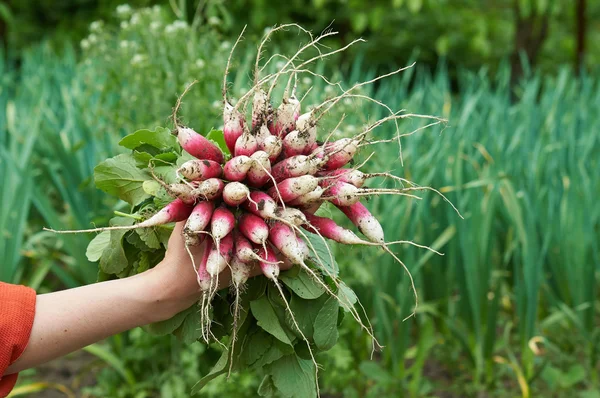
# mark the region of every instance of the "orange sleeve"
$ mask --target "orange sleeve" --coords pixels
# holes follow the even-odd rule
[[[36,294],[35,290],[27,287],[8,284],[0,282],[0,397],[6,397],[15,385],[18,374],[13,374],[4,376],[4,373],[8,367],[18,359],[25,349],[29,341],[35,313]]]

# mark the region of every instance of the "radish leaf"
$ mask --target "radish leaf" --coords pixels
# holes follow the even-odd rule
[[[96,166],[94,170],[94,178],[97,187],[107,193],[116,196],[134,206],[151,197],[142,188],[144,181],[152,179],[148,173],[141,170],[136,167],[135,160],[131,155],[126,154],[122,154],[115,157],[110,158]]]
[[[146,129],[137,130],[137,131],[121,139],[119,145],[132,150],[144,145],[148,145],[162,150],[166,148],[178,146],[177,139],[172,135],[168,129],[161,127],[156,127],[154,131]]]

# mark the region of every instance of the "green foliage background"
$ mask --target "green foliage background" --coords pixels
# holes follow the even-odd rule
[[[522,82],[510,81],[509,58],[513,50],[514,2],[418,0],[361,2],[351,0],[300,2],[204,2],[198,12],[197,3],[182,1],[139,9],[146,2],[133,2],[127,7],[110,2],[0,3],[0,16],[8,27],[7,46],[0,63],[0,259],[0,280],[28,284],[43,293],[96,281],[98,268],[84,256],[89,236],[57,236],[40,231],[42,226],[81,228],[107,223],[114,206],[126,212],[129,208],[95,188],[91,178],[95,164],[119,152],[118,139],[138,129],[164,125],[177,96],[193,78],[201,81],[188,95],[182,114],[190,125],[202,132],[218,126],[221,75],[230,46],[245,22],[251,25],[234,66],[231,91],[238,96],[248,85],[255,40],[271,24],[295,21],[319,32],[335,18],[334,28],[341,33],[335,47],[361,34],[370,40],[360,50],[334,60],[323,70],[349,85],[416,59],[418,66],[366,92],[397,108],[445,117],[451,121],[445,130],[428,129],[403,141],[404,166],[399,163],[397,146],[381,145],[366,171],[390,170],[423,185],[436,187],[456,204],[466,219],[462,220],[435,192],[424,192],[422,202],[399,198],[376,198],[367,204],[383,222],[388,238],[414,240],[444,252],[443,258],[410,246],[396,248],[415,276],[421,300],[417,318],[402,323],[414,302],[403,270],[375,249],[346,249],[338,255],[342,276],[357,292],[385,349],[371,361],[369,338],[346,316],[338,345],[318,358],[324,366],[319,383],[325,395],[351,397],[529,396],[600,397],[598,312],[600,208],[597,204],[600,169],[600,100],[598,3],[589,1],[586,71],[578,78],[573,71],[575,22],[573,2],[526,0],[516,2],[524,15],[549,18],[549,31],[532,70]],[[80,372],[94,374],[95,383],[81,391],[92,397],[184,396],[221,356],[218,347],[183,344],[174,337],[154,337],[137,329],[86,349],[97,361]],[[256,396],[260,381],[254,374],[246,373],[208,383],[206,396]],[[351,101],[342,104],[330,120],[344,113],[350,115],[340,134],[351,134],[381,111],[376,107]],[[306,101],[312,105],[329,92],[322,81],[302,78],[300,92],[314,86]],[[271,41],[272,49],[296,49],[298,36],[293,31]],[[33,370],[21,377],[21,388],[40,378]],[[404,132],[417,128],[420,124],[414,120],[401,126]],[[380,137],[392,136],[392,128],[381,128]]]

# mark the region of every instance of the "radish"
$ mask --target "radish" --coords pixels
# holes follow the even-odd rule
[[[206,200],[213,200],[221,197],[225,184],[223,181],[217,178],[211,178],[204,181],[200,182],[196,188],[191,193],[197,197],[200,197]]]
[[[304,214],[301,210],[290,207],[282,208],[277,209],[276,214],[277,218],[282,220],[288,223],[293,225],[298,226],[302,225],[308,222]]]
[[[250,186],[255,187],[261,187],[270,180],[271,176],[271,165],[269,160],[269,156],[266,152],[262,151],[257,151],[250,156],[253,162],[248,172],[247,177],[248,182]]]
[[[337,206],[350,206],[356,203],[360,200],[359,193],[362,191],[351,184],[340,181],[336,181],[328,187],[323,194],[323,196],[330,197],[328,200],[333,204]]]
[[[263,89],[260,89],[255,92],[253,100],[252,111],[252,128],[254,129],[267,123],[271,112],[270,108],[270,104],[268,99],[267,94]]]
[[[335,180],[348,183],[353,185],[358,188],[362,187],[368,178],[373,175],[368,174],[364,173],[359,170],[339,168],[332,171],[320,173],[320,175],[331,177],[337,177],[331,180]]]
[[[214,161],[220,164],[223,163],[224,157],[222,151],[213,143],[200,134],[189,128],[181,126],[177,126],[173,133],[177,138],[182,148],[191,155],[199,159],[204,160],[204,159]]]
[[[264,219],[267,219],[275,217],[277,206],[276,202],[267,194],[263,192],[259,191],[254,191],[250,193],[249,200],[243,204],[244,208],[254,214]]]
[[[322,194],[325,190],[324,188],[317,186],[313,191],[300,196],[297,198],[289,202],[288,204],[294,206],[298,206],[302,207],[317,203],[321,201]]]
[[[246,176],[252,165],[253,161],[249,156],[243,155],[232,157],[225,165],[223,172],[225,179],[232,181],[243,181],[246,177]]]
[[[311,158],[304,155],[297,155],[285,159],[275,164],[272,168],[272,174],[275,180],[279,182],[285,179],[309,174],[310,175],[316,174],[320,160]]]
[[[139,228],[144,228],[153,227],[166,224],[172,222],[179,222],[187,219],[193,210],[193,207],[185,203],[180,199],[175,199],[150,218],[140,223],[129,226],[119,226],[103,227],[84,230],[57,230],[46,228],[44,230],[57,233],[72,233],[95,232],[99,232],[115,230],[131,230]]]
[[[314,112],[310,111],[301,115],[297,118],[296,125],[296,129],[302,136],[302,140],[304,144],[303,149],[303,154],[307,154],[311,152],[314,148],[313,146],[316,144],[317,130],[314,119]],[[298,144],[299,146],[302,144]]]
[[[272,130],[272,133],[280,137],[284,137],[295,127],[296,121],[296,116],[299,112],[299,107],[300,103],[294,96],[289,98],[284,98],[281,104],[278,108],[276,112],[276,122]]]
[[[239,229],[242,234],[252,242],[257,244],[264,245],[269,235],[269,229],[265,221],[260,217],[250,213],[243,213],[239,219]]]
[[[233,213],[225,206],[219,206],[213,213],[211,220],[211,235],[214,240],[217,247],[219,246],[221,240],[233,230],[235,226],[235,217]]]
[[[271,135],[266,137],[262,144],[260,148],[269,155],[270,162],[275,162],[281,153],[282,149],[282,142],[280,138],[276,136]]]
[[[240,155],[250,156],[258,150],[258,142],[255,136],[254,136],[246,132],[240,136],[236,141],[234,151],[234,156],[242,156]]]
[[[255,136],[256,139],[259,147],[259,149],[263,150],[263,146],[266,139],[270,137],[272,137],[272,135],[266,125],[262,124],[256,133]]]
[[[177,174],[182,176],[191,181],[199,181],[222,176],[222,168],[221,164],[211,160],[192,159],[182,164],[177,170]]]
[[[287,203],[292,201],[298,197],[313,191],[317,188],[319,181],[316,177],[309,175],[303,175],[305,176],[294,177],[286,179],[276,184],[276,188],[274,187],[268,189],[267,192],[273,199],[280,200]]]
[[[204,231],[210,222],[213,215],[214,207],[214,203],[211,201],[200,201],[193,209],[185,224],[184,229],[184,233],[187,235],[194,235],[202,231]]]
[[[373,244],[372,242],[368,242],[361,239],[351,231],[338,225],[336,222],[328,218],[321,217],[305,212],[305,217],[307,218],[308,222],[313,228],[305,228],[311,232],[315,232],[314,227],[325,237],[333,240],[339,243],[351,245],[354,244]]]
[[[233,254],[233,234],[228,234],[221,240],[220,245],[214,244],[212,246],[207,261],[206,269],[212,278],[216,278],[227,266]],[[218,288],[215,284],[214,289]]]
[[[288,226],[281,222],[275,221],[269,229],[269,241],[286,257],[294,264],[304,264],[305,259],[304,255],[306,254],[305,250],[301,247],[292,229]]]
[[[368,210],[362,203],[358,202],[350,206],[337,206],[360,231],[364,235],[372,242],[383,244],[385,242],[383,229],[378,221]]]
[[[334,142],[323,145],[312,151],[312,155],[322,160],[321,168],[324,170],[333,170],[342,167],[352,160],[358,149],[359,142],[360,141],[348,138],[344,138]]]
[[[243,234],[236,230],[234,232],[235,256],[243,262],[248,263],[252,262],[253,260],[257,259],[257,255],[253,250],[252,245],[250,242]],[[266,235],[268,236],[268,226]]]
[[[233,154],[235,150],[235,146],[236,142],[240,136],[244,133],[244,124],[245,126],[243,115],[236,109],[227,102],[226,101],[224,108],[223,117],[224,121],[224,125],[223,132],[225,142],[229,150]]]
[[[223,190],[223,201],[228,205],[233,207],[238,206],[247,200],[250,194],[250,191],[247,186],[239,182],[231,182],[226,184]]]

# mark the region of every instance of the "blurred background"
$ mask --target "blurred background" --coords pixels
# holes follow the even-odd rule
[[[600,397],[600,273],[600,38],[600,2],[589,0],[289,0],[285,2],[226,0],[117,1],[71,0],[0,0],[0,280],[32,286],[42,293],[95,282],[98,268],[85,258],[88,235],[53,235],[41,231],[42,226],[76,229],[107,223],[116,201],[93,186],[93,168],[100,160],[116,154],[118,138],[137,129],[165,125],[176,97],[193,78],[200,81],[188,95],[185,116],[198,131],[220,126],[220,87],[226,56],[244,25],[248,24],[246,38],[238,49],[231,78],[233,94],[249,88],[257,42],[270,26],[294,21],[317,33],[328,27],[340,33],[325,42],[334,49],[362,36],[368,41],[319,66],[320,71],[349,85],[415,62],[415,66],[363,91],[395,108],[448,118],[448,128],[433,127],[403,140],[403,165],[396,145],[383,145],[365,167],[367,171],[390,170],[417,183],[437,188],[459,208],[464,220],[437,194],[425,191],[420,202],[400,197],[374,198],[367,206],[379,216],[389,240],[411,239],[446,253],[443,257],[411,246],[396,249],[414,275],[421,301],[415,318],[402,322],[414,304],[407,277],[399,266],[377,250],[357,249],[338,257],[344,278],[357,292],[385,349],[370,360],[370,341],[349,316],[343,323],[339,345],[321,356],[320,384],[323,397]],[[199,343],[187,346],[171,336],[156,337],[136,329],[34,370],[23,372],[13,396],[50,397],[183,397],[218,358],[219,350]],[[254,397],[261,379],[247,372],[210,383],[203,392],[208,397]],[[381,107],[349,101],[335,112],[351,114],[340,133],[353,134],[370,117],[384,116]],[[268,51],[294,53],[304,38],[292,30],[272,38]],[[312,88],[308,100],[315,104],[329,89],[320,79],[301,78],[300,93]],[[392,137],[395,129],[385,126],[375,132],[380,138]],[[415,129],[421,124],[415,121],[405,127]]]

